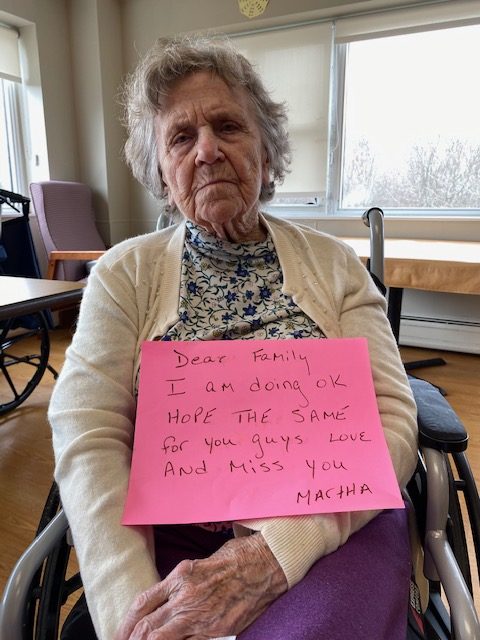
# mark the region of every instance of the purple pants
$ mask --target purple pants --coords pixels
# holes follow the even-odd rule
[[[410,553],[406,510],[390,510],[383,512],[353,536],[337,551],[319,560],[299,583],[280,597],[248,628],[238,636],[238,640],[405,640],[406,634],[410,571]],[[227,538],[225,534],[209,532],[198,527],[185,525],[168,527],[155,527],[157,564],[161,576],[166,576],[181,560],[207,557],[222,545]]]

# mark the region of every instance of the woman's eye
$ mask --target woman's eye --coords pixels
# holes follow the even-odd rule
[[[182,133],[175,136],[172,142],[173,147],[174,146],[183,144],[189,140],[190,140],[190,136],[187,134]]]
[[[239,126],[236,123],[232,122],[226,122],[222,124],[221,129],[222,132],[229,133],[235,132],[239,130]]]

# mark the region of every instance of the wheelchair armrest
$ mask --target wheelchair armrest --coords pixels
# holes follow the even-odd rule
[[[54,279],[56,270],[57,263],[60,261],[69,260],[86,260],[90,261],[97,260],[105,254],[105,250],[86,250],[82,251],[76,250],[54,250],[49,253],[48,258],[48,266],[46,278],[49,279]]]
[[[0,638],[9,638],[9,640],[22,640],[22,618],[26,600],[31,582],[36,572],[48,554],[61,538],[68,528],[68,523],[64,512],[60,511],[33,541],[18,561],[13,570],[6,585],[0,606]]]
[[[448,402],[441,394],[436,387],[425,381],[417,378],[409,377],[410,384],[417,406],[419,437],[420,445],[449,453],[465,451],[468,443],[468,435],[464,426]]]

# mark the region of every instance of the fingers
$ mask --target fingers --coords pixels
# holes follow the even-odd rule
[[[175,611],[168,602],[147,615],[137,622],[129,637],[129,640],[152,640],[156,638],[168,638],[171,640],[182,640],[188,636],[188,626],[175,615]],[[164,635],[165,629],[171,633],[170,637]]]
[[[148,626],[148,619],[147,617],[168,601],[168,587],[161,581],[136,597],[129,610],[124,623],[116,636],[115,640],[129,640],[133,638],[132,633],[138,624],[146,620]],[[148,637],[145,633],[149,630],[146,628],[138,638]],[[155,628],[152,626],[150,632]]]
[[[183,626],[177,622],[173,621],[168,623],[160,628],[152,628],[149,623],[145,619],[136,627],[129,640],[184,640],[192,638],[192,636],[186,634]],[[202,640],[207,637],[203,636]],[[199,638],[197,635],[195,638]]]
[[[147,618],[141,621],[136,627],[128,640],[207,640],[213,636],[193,631],[194,624],[188,623],[180,617],[171,619],[165,623],[161,616],[153,614]],[[165,612],[164,618],[170,617],[171,613]]]

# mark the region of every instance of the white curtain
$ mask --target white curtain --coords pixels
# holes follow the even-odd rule
[[[256,65],[265,85],[270,92],[274,100],[287,103],[293,161],[290,173],[282,186],[277,191],[277,202],[284,195],[287,202],[289,193],[319,195],[323,200],[326,188],[330,78],[332,43],[332,23],[327,22],[236,37],[236,45],[248,59]]]
[[[3,26],[0,25],[0,77],[8,80],[19,81],[21,80],[18,46],[18,33],[15,29]]]
[[[25,195],[28,189],[26,169],[25,149],[21,115],[21,108],[22,90],[18,43],[18,33],[16,29],[0,25],[0,187],[9,191],[13,191]]]
[[[18,83],[0,79],[1,100],[0,113],[1,120],[0,125],[0,184],[3,189],[27,195],[28,191],[25,149],[20,107],[22,86]]]

